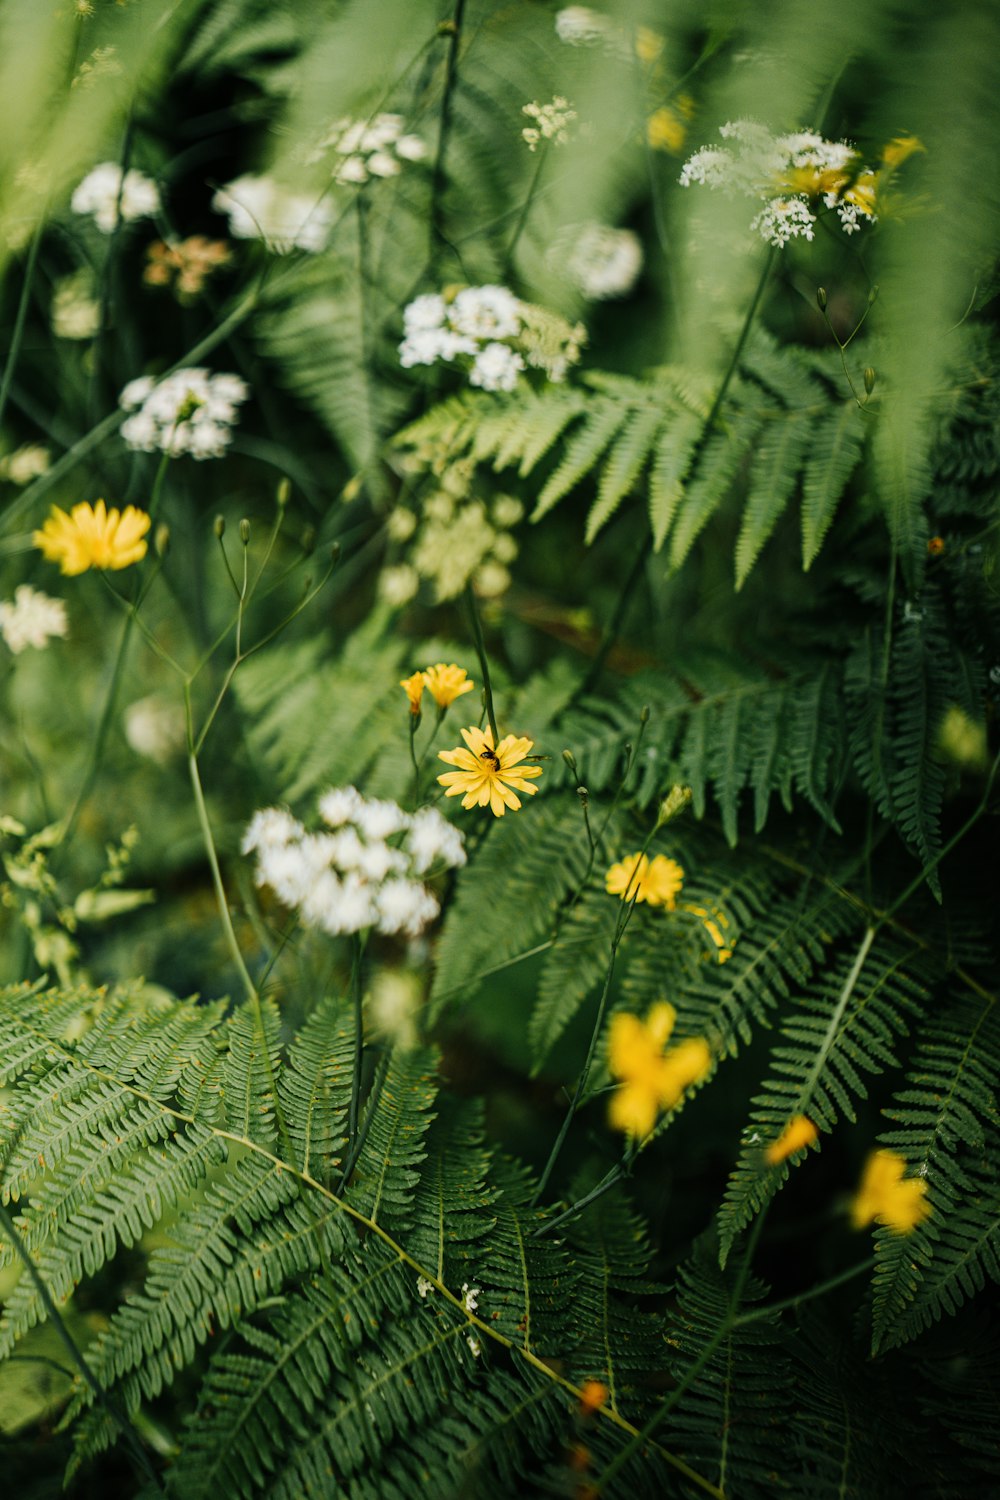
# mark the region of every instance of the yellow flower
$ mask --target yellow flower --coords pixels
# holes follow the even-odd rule
[[[904,1158],[893,1151],[882,1149],[870,1154],[865,1165],[860,1186],[851,1206],[852,1225],[859,1230],[875,1220],[900,1234],[908,1234],[931,1213],[931,1205],[926,1199],[927,1183],[921,1178],[903,1179],[906,1163]]]
[[[611,1126],[640,1139],[651,1133],[660,1110],[673,1108],[679,1101],[685,1089],[703,1077],[711,1065],[711,1052],[704,1038],[687,1038],[664,1054],[663,1050],[672,1033],[676,1017],[675,1008],[664,1002],[651,1007],[645,1022],[631,1013],[619,1013],[612,1017],[608,1042],[609,1070],[620,1082],[608,1108]]]
[[[661,905],[672,911],[684,880],[684,869],[676,862],[659,854],[650,861],[646,855],[637,853],[609,867],[606,876],[606,889],[609,894],[618,895],[624,900],[635,899],[636,903],[646,902],[654,906]]]
[[[775,1165],[785,1160],[818,1140],[818,1130],[814,1123],[803,1115],[796,1115],[789,1121],[780,1134],[766,1149],[765,1158],[768,1164]]]
[[[466,670],[454,664],[439,663],[426,669],[423,673],[425,684],[439,708],[445,709],[458,697],[474,688],[474,683],[468,679]]]
[[[425,684],[425,675],[423,671],[419,671],[412,674],[409,678],[400,680],[399,684],[407,693],[411,714],[420,714],[420,703]]]
[[[686,118],[690,118],[693,103],[684,95],[678,102],[677,110],[668,106],[661,106],[648,117],[646,127],[647,142],[651,149],[664,151],[671,154],[678,154],[683,147],[687,133]]]
[[[81,574],[91,568],[119,570],[141,560],[147,552],[146,534],[150,525],[150,516],[130,505],[121,514],[117,508],[107,510],[103,498],[92,507],[87,501],[76,504],[69,515],[56,506],[42,528],[33,533],[32,540],[48,561],[59,562],[63,574],[69,576]]]
[[[895,138],[886,145],[882,153],[882,161],[886,167],[894,169],[915,152],[925,152],[926,148],[916,135],[903,135]]]
[[[477,805],[490,807],[495,816],[504,816],[507,807],[517,811],[522,804],[512,788],[533,796],[537,790],[526,778],[536,778],[542,774],[542,767],[519,765],[533,747],[533,741],[525,737],[505,736],[494,749],[492,730],[471,726],[461,731],[467,747],[437,753],[440,759],[461,769],[440,775],[436,780],[446,788],[446,796],[463,795],[462,806],[467,809]]]

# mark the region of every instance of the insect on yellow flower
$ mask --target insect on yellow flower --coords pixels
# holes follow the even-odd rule
[[[704,1038],[688,1038],[664,1053],[664,1048],[673,1031],[677,1013],[671,1005],[661,1002],[651,1008],[645,1021],[630,1013],[618,1013],[612,1017],[608,1042],[609,1070],[620,1081],[609,1106],[609,1123],[639,1140],[649,1134],[660,1111],[675,1107],[686,1089],[705,1075],[711,1064],[711,1051]]]
[[[645,902],[652,906],[662,906],[673,911],[684,880],[684,870],[677,862],[659,854],[651,860],[645,855],[638,852],[609,867],[606,876],[606,889],[609,894],[617,895],[624,900],[635,900],[637,904]]]
[[[33,533],[32,540],[48,561],[58,562],[64,576],[79,575],[91,568],[119,570],[141,560],[148,550],[145,536],[150,526],[150,516],[130,504],[121,513],[116,507],[108,510],[102,498],[92,507],[89,502],[78,502],[69,514],[55,506],[42,528]]]
[[[425,685],[425,672],[417,671],[408,678],[400,680],[399,684],[405,691],[408,697],[411,714],[416,715],[420,713],[421,698]]]
[[[804,1115],[796,1115],[786,1125],[778,1137],[770,1143],[765,1152],[765,1160],[770,1165],[776,1165],[812,1144],[818,1139],[818,1130],[814,1123]]]
[[[903,1178],[906,1162],[902,1155],[883,1148],[870,1154],[865,1165],[860,1186],[851,1206],[852,1225],[858,1230],[875,1221],[901,1234],[909,1233],[932,1212],[926,1197],[928,1184],[921,1178]]]
[[[463,795],[462,808],[488,805],[496,817],[503,816],[507,808],[517,811],[522,805],[516,791],[533,796],[538,789],[529,782],[542,774],[542,767],[520,764],[533,747],[533,741],[525,737],[504,736],[494,748],[492,729],[472,726],[461,731],[466,748],[438,752],[439,759],[460,769],[440,775],[436,780],[446,788],[445,796]]]
[[[455,664],[438,663],[425,669],[423,674],[425,685],[439,708],[446,709],[456,698],[474,689],[474,683],[468,678],[466,669],[459,667]]]

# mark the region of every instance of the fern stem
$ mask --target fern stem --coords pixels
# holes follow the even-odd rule
[[[877,927],[871,924],[866,929],[851,969],[845,980],[833,1011],[825,1034],[816,1052],[811,1069],[798,1099],[798,1110],[804,1113],[812,1098],[813,1093],[834,1041],[849,1000],[855,989],[873,942],[877,934]]]
[[[125,1440],[134,1464],[143,1477],[162,1494],[162,1485],[125,1413],[121,1412],[97,1377],[85,1356],[74,1340],[36,1264],[28,1252],[6,1207],[0,1204],[0,1224],[34,1285],[48,1317],[87,1384]]]
[[[352,943],[352,962],[350,984],[350,992],[355,1028],[351,1091],[348,1126],[349,1151],[348,1162],[344,1175],[345,1182],[349,1171],[358,1153],[358,1125],[363,1057],[362,970],[363,940],[360,934],[355,934]]]
[[[499,737],[484,637],[481,622],[473,588],[470,580],[467,586],[467,597],[474,641],[483,680],[483,691],[487,716],[493,739],[494,749],[499,743]]]
[[[822,1296],[873,1268],[876,1262],[876,1256],[870,1256],[864,1260],[807,1290],[797,1295],[764,1305],[736,1317],[731,1323],[731,1327],[740,1327],[754,1322],[779,1312],[785,1311]]]

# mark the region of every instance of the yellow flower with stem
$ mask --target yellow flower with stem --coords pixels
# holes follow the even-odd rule
[[[657,855],[651,860],[643,853],[638,852],[609,867],[606,873],[606,889],[609,894],[617,895],[623,900],[635,900],[636,904],[645,902],[652,906],[663,906],[668,910],[675,910],[677,896],[683,886],[684,870],[677,862],[662,855]]]
[[[148,550],[145,536],[150,526],[150,515],[129,504],[121,513],[116,507],[108,510],[102,498],[92,507],[89,502],[79,502],[68,514],[55,505],[42,528],[33,533],[32,540],[48,561],[58,562],[64,575],[76,576],[92,568],[104,570],[119,570],[141,560]]]
[[[421,711],[421,700],[425,684],[425,675],[423,671],[417,671],[408,678],[400,680],[399,686],[403,688],[407,694],[411,715],[419,715]]]
[[[438,776],[437,781],[446,788],[445,796],[463,796],[462,806],[467,809],[477,806],[488,806],[496,817],[504,816],[507,809],[519,810],[522,804],[516,792],[534,795],[538,789],[530,781],[542,775],[542,766],[520,764],[533,747],[533,740],[506,734],[495,746],[492,729],[471,726],[460,731],[466,746],[438,753],[438,758],[459,769]]]
[[[468,677],[467,670],[454,664],[438,663],[425,669],[423,676],[426,687],[440,709],[446,709],[459,697],[474,689],[474,684]]]
[[[608,1042],[609,1071],[619,1082],[609,1106],[609,1121],[611,1126],[641,1140],[651,1132],[661,1111],[675,1107],[686,1089],[704,1077],[711,1065],[711,1051],[705,1038],[688,1038],[664,1052],[675,1026],[676,1012],[670,1004],[662,1001],[651,1008],[645,1021],[631,1013],[619,1012],[611,1018]]]
[[[928,1184],[921,1178],[903,1178],[907,1163],[902,1156],[888,1149],[873,1151],[866,1161],[860,1186],[851,1204],[851,1220],[854,1228],[860,1229],[876,1221],[901,1234],[908,1234],[931,1213],[931,1206],[926,1197]]]

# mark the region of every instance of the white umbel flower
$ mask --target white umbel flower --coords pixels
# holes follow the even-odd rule
[[[95,167],[77,186],[71,197],[71,208],[76,214],[92,216],[99,230],[107,234],[112,233],[120,220],[129,222],[156,214],[160,208],[160,194],[154,181],[136,169],[129,169],[123,176],[121,166],[114,162],[104,162]]]
[[[28,647],[43,649],[52,637],[65,637],[69,631],[65,603],[60,599],[51,597],[23,583],[15,589],[13,601],[0,601],[0,634],[11,653],[18,654]]]
[[[275,253],[286,254],[295,249],[316,253],[325,247],[332,223],[332,208],[326,199],[315,194],[297,192],[265,175],[245,174],[216,192],[212,200],[213,209],[228,216],[231,235],[245,239],[260,238]]]
[[[249,398],[250,389],[240,377],[229,373],[211,374],[203,368],[194,367],[177,371],[158,382],[151,376],[141,377],[128,383],[120,395],[119,404],[124,410],[134,412],[122,425],[121,434],[127,445],[136,451],[162,451],[176,457],[186,453],[198,460],[223,456],[232,438],[232,427],[238,416],[238,406]]]

